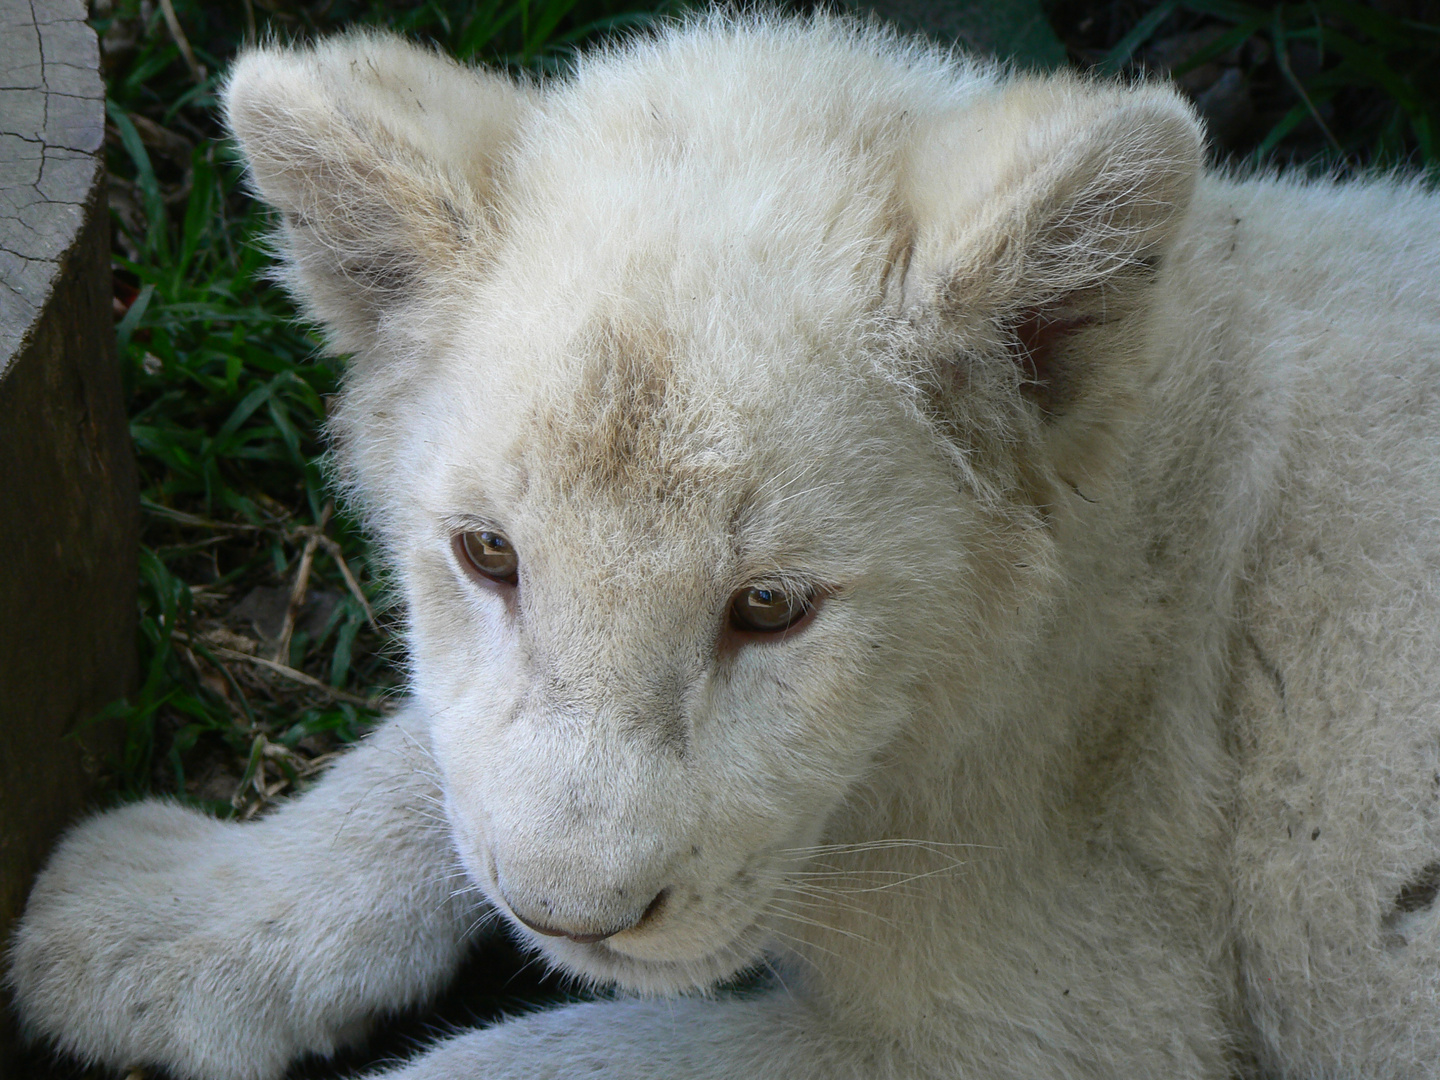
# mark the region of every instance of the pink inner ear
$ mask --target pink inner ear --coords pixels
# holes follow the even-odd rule
[[[1064,373],[1056,370],[1055,362],[1060,346],[1069,334],[1090,324],[1094,319],[1086,316],[1066,316],[1038,308],[1016,325],[1013,331],[1019,347],[1016,358],[1029,381],[1037,384],[1038,396],[1049,412],[1057,403],[1065,382]]]

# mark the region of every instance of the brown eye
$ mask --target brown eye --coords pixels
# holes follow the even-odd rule
[[[518,580],[518,560],[512,545],[503,535],[491,531],[476,531],[457,534],[453,541],[457,552],[468,566],[485,577],[503,584],[515,585]]]
[[[810,594],[800,595],[788,594],[774,589],[754,587],[740,591],[732,601],[730,609],[730,622],[735,629],[758,633],[776,633],[789,629],[807,616],[814,609]]]

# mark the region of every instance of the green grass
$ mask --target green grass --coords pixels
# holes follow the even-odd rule
[[[1177,77],[1197,68],[1256,35],[1267,37],[1277,67],[1298,99],[1264,136],[1253,153],[1262,161],[1306,120],[1314,122],[1326,139],[1331,160],[1363,157],[1375,164],[1390,165],[1416,162],[1430,169],[1440,162],[1440,80],[1434,65],[1440,53],[1440,27],[1394,16],[1349,0],[1324,0],[1266,8],[1227,0],[1186,0],[1184,8],[1231,24],[1229,31],[1173,70]],[[1342,144],[1321,109],[1346,94],[1367,94],[1380,102],[1380,114],[1364,127],[1356,125]],[[1289,58],[1297,45],[1307,46],[1319,60],[1322,68],[1302,79]],[[1160,5],[1155,14],[1182,6],[1176,2]]]
[[[306,769],[295,748],[309,736],[353,738],[375,713],[343,697],[369,698],[372,687],[396,681],[385,656],[387,633],[370,628],[361,596],[372,606],[379,601],[378,580],[359,534],[343,514],[327,526],[333,544],[315,562],[305,593],[338,588],[331,616],[316,633],[293,637],[283,665],[309,673],[337,692],[328,695],[250,663],[217,656],[219,640],[235,651],[248,652],[243,626],[222,637],[228,611],[254,589],[291,582],[309,534],[329,506],[320,459],[325,400],[336,388],[340,366],[319,354],[315,338],[297,323],[289,302],[264,279],[269,260],[257,239],[265,225],[263,212],[236,195],[238,171],[224,142],[202,141],[189,153],[180,183],[189,193],[171,205],[128,110],[112,101],[109,112],[143,210],[144,232],[132,227],[125,237],[130,253],[115,257],[118,291],[130,303],[117,328],[136,453],[140,466],[144,517],[140,616],[145,681],[135,697],[111,709],[125,718],[127,737],[118,777],[126,796],[155,787],[193,795],[186,759],[204,741],[255,764],[242,779],[252,784],[271,743],[291,752],[271,752],[288,780]],[[340,559],[362,586],[358,596],[345,586]],[[157,754],[169,772],[157,776]],[[329,747],[310,741],[319,754]]]
[[[1057,1],[1055,11],[1070,24],[1095,23],[1094,10],[1108,14],[1110,31],[1086,57],[1100,73],[1158,70],[1183,82],[1206,69],[1233,69],[1240,77],[1240,93],[1256,115],[1233,131],[1222,133],[1222,152],[1258,165],[1277,160],[1336,172],[1412,167],[1434,175],[1440,164],[1440,5],[1425,0],[1377,5],[1345,0],[1322,0],[1264,5],[1230,0],[1166,0],[1141,6]],[[1169,63],[1155,63],[1156,46],[1176,42],[1186,34],[1197,40]]]

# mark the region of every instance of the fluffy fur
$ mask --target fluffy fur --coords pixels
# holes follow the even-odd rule
[[[428,1080],[1232,1077],[1379,1078],[1440,1076],[1440,441],[1440,200],[1414,184],[1206,176],[1196,118],[1168,88],[1014,77],[847,23],[712,17],[585,58],[566,80],[523,86],[383,36],[354,34],[309,49],[257,48],[238,61],[224,100],[260,194],[280,211],[287,281],[354,364],[334,425],[344,478],[392,558],[407,601],[414,693],[402,712],[306,795],[266,820],[235,826],[154,801],[94,818],[68,835],[38,883],[11,951],[11,982],[26,1030],[85,1060],[162,1066],[186,1080],[273,1080],[297,1054],[331,1051],[377,1015],[434,992],[494,910],[559,968],[634,994],[545,1012],[448,1039],[389,1076]],[[814,616],[784,635],[745,635],[726,624],[731,597],[754,585],[814,596]],[[467,573],[451,538],[477,529],[503,532],[520,557],[518,590]],[[716,999],[703,991],[757,963],[775,972],[771,993]]]

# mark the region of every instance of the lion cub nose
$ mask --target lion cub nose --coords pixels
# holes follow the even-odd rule
[[[507,895],[506,900],[514,917],[528,928],[545,936],[562,937],[581,944],[589,944],[599,942],[622,932],[635,928],[652,917],[663,904],[666,890],[662,890],[642,909],[637,911],[633,917],[623,918],[620,923],[598,931],[560,924],[554,920],[553,913],[547,913],[548,921],[541,921],[521,913]]]

